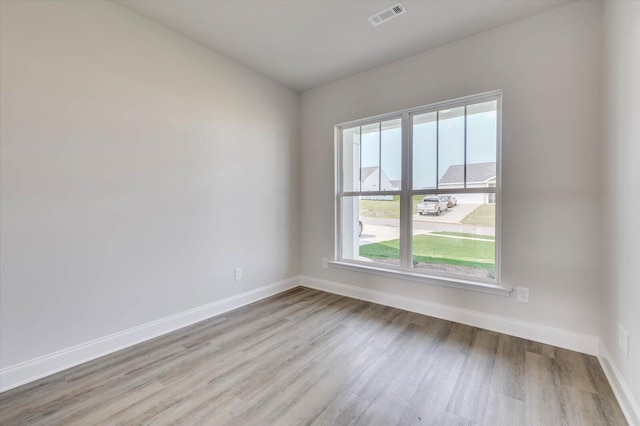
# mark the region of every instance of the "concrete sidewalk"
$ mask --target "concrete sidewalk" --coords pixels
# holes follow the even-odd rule
[[[422,235],[440,231],[476,234],[481,235],[495,235],[495,228],[491,227],[482,227],[460,223],[462,220],[482,204],[461,204],[451,208],[444,212],[439,216],[433,215],[421,215],[417,214],[413,215],[413,235]],[[399,229],[399,220],[390,218],[379,218],[363,217],[363,232],[360,238],[360,245],[363,245],[396,239],[398,239],[400,234]],[[448,236],[450,238],[475,239],[471,237]]]
[[[360,237],[359,244],[361,246],[369,244],[397,239],[399,239],[399,227],[387,226],[365,225],[362,236]],[[483,241],[489,241],[485,238],[481,236],[487,234],[478,234],[478,238],[459,236],[436,234],[434,235],[445,238],[461,239]],[[413,235],[424,235],[442,231],[438,231],[419,229],[414,229]]]

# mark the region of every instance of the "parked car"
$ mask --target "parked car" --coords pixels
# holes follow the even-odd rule
[[[454,197],[449,195],[445,195],[440,197],[441,199],[447,202],[447,207],[450,208],[456,205],[457,205],[457,199]]]
[[[422,203],[418,203],[417,208],[419,215],[434,214],[439,216],[442,212],[448,210],[448,205],[447,201],[435,195],[423,197]]]

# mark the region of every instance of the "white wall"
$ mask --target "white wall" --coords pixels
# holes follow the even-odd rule
[[[1,1],[0,6],[1,277],[0,294],[0,369],[299,274],[305,275],[600,336],[637,402],[640,396],[639,291],[634,265],[639,260],[638,139],[639,13],[639,2],[604,2],[604,98],[601,94],[601,3],[578,2],[305,92],[300,106],[302,143],[298,148],[298,97],[294,92],[110,2]],[[503,135],[503,279],[506,285],[531,287],[531,304],[525,305],[508,298],[334,269],[321,269],[320,258],[333,256],[333,182],[333,124],[495,89],[504,90]],[[630,332],[630,358],[623,357],[616,345],[618,322]],[[233,282],[234,267],[245,267],[245,280]],[[618,206],[601,213],[600,205]]]
[[[599,168],[601,25],[601,4],[597,2],[576,2],[493,30],[306,91],[301,96],[302,184],[302,241],[314,243],[303,244],[302,273],[309,277],[328,280],[565,329],[593,336],[599,335],[601,306],[600,299],[599,202]],[[505,285],[530,287],[531,303],[522,305],[511,298],[431,285],[333,268],[321,269],[321,257],[333,257],[333,214],[333,125],[342,122],[484,92],[503,89],[503,131],[502,276]]]
[[[298,94],[187,39],[110,2],[80,1],[1,1],[1,243],[0,366],[5,367],[297,275],[299,271]],[[233,282],[234,267],[244,267],[245,280]]]
[[[637,411],[640,400],[640,282],[638,271],[640,259],[640,145],[640,1],[604,1],[604,77],[603,92],[604,96],[603,159],[604,204],[612,207],[603,218],[603,240],[605,244],[606,262],[603,281],[604,323],[601,332],[603,343],[611,357],[611,361],[618,369],[635,400]],[[629,357],[624,356],[617,345],[618,324],[622,324],[629,334]],[[640,412],[636,412],[636,421],[640,423]]]

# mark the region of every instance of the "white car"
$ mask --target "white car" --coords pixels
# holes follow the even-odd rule
[[[428,196],[423,198],[422,203],[417,204],[417,210],[420,215],[430,214],[434,214],[439,216],[442,212],[448,210],[448,202],[437,196],[433,195],[434,196]]]
[[[447,203],[448,208],[450,208],[457,205],[457,200],[455,197],[448,195],[447,195],[439,197],[442,198],[440,199],[446,201]]]

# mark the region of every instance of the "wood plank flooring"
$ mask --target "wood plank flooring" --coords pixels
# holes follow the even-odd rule
[[[141,424],[266,425],[621,425],[627,424],[595,357],[476,328],[305,288],[298,288],[110,355],[13,390],[0,394],[0,423],[4,425],[137,425]]]

